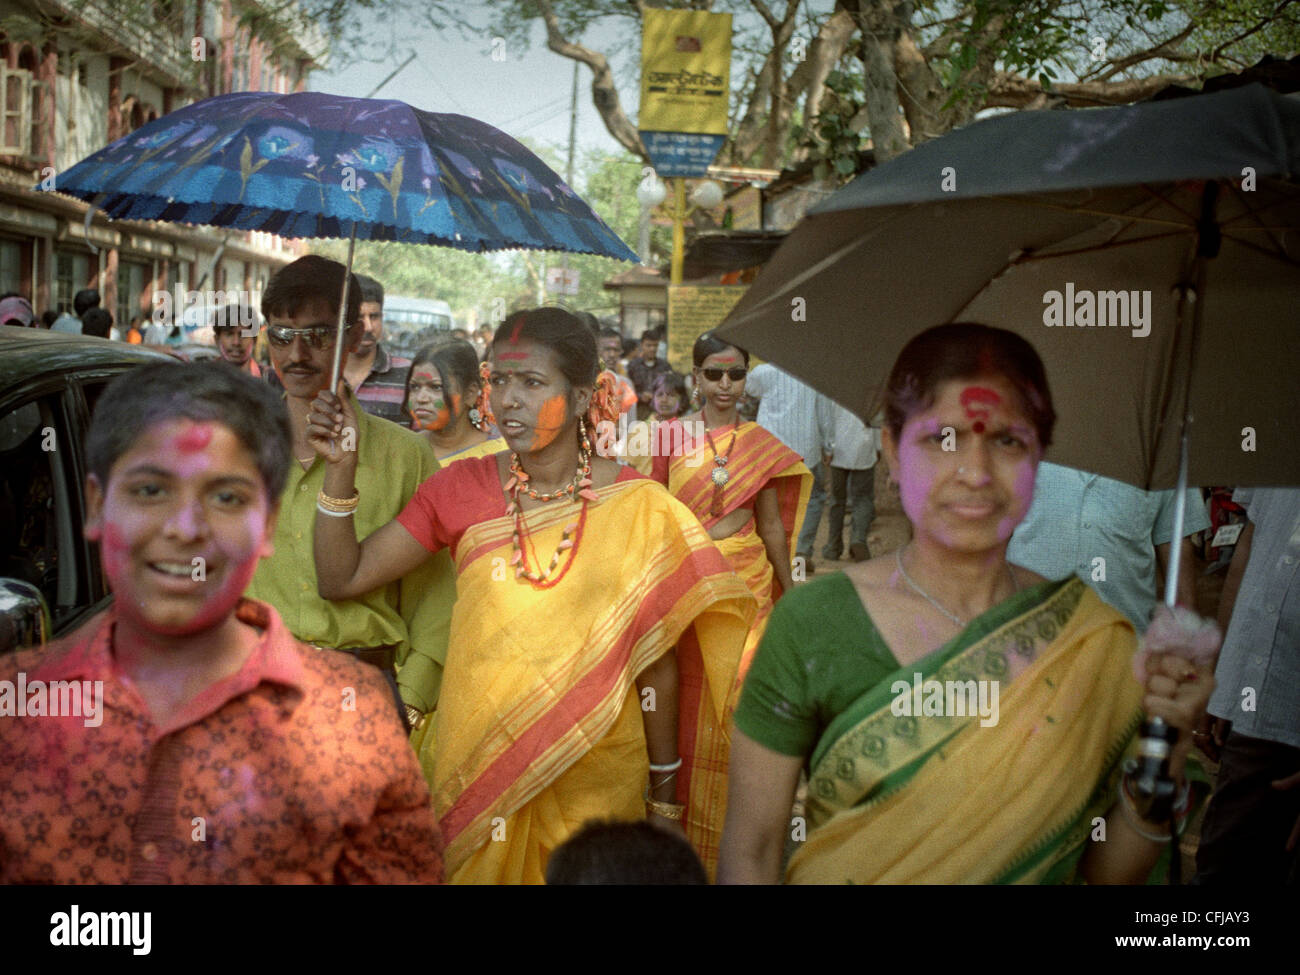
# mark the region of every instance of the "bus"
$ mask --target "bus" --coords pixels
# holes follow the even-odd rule
[[[447,334],[456,326],[450,305],[443,300],[387,295],[383,307],[386,341],[399,351],[409,352],[442,334]]]

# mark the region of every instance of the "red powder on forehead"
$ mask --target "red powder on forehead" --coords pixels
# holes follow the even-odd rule
[[[1000,396],[997,392],[985,387],[971,386],[965,388],[960,395],[960,402],[965,409],[968,417],[983,419],[987,419],[989,415],[989,407],[1000,405],[1002,401]]]
[[[521,332],[525,322],[525,319],[521,317],[512,330],[511,335],[509,340],[511,344],[517,344],[519,340]]]
[[[720,365],[730,366],[735,364],[740,358],[734,354],[726,353],[714,356],[715,362]]]
[[[435,377],[432,373],[424,371],[413,372],[412,379],[421,380],[430,382],[434,381]]]
[[[976,421],[973,425],[973,431],[978,434],[982,434],[985,429],[984,423],[981,421]]]
[[[214,433],[208,424],[194,424],[189,426],[173,440],[175,448],[182,453],[192,453],[203,449],[209,444]]]

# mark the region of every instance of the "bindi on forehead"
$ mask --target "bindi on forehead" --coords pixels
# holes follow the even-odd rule
[[[985,430],[985,422],[989,417],[991,409],[1002,404],[1002,398],[996,391],[982,386],[968,386],[960,393],[960,401],[968,417],[974,420],[972,428],[976,434],[982,434]]]
[[[211,441],[213,436],[213,430],[210,424],[189,424],[173,440],[174,447],[181,453],[192,453],[205,449]]]

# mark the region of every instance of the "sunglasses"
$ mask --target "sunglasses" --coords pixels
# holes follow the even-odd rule
[[[738,382],[746,378],[748,370],[742,366],[725,370],[716,368],[705,368],[701,370],[703,376],[711,382],[719,382],[725,373],[731,381]]]
[[[267,331],[268,339],[271,344],[281,348],[288,348],[293,342],[295,337],[302,337],[309,347],[318,350],[333,348],[336,340],[337,332],[336,326],[320,326],[302,329],[296,329],[283,326],[268,326]]]

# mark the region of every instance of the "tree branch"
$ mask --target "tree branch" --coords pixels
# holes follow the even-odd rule
[[[534,0],[546,26],[548,48],[555,53],[587,65],[593,72],[591,88],[593,102],[611,136],[627,150],[648,162],[649,157],[636,128],[624,111],[608,60],[603,54],[570,41],[563,36],[558,17],[550,0]]]

